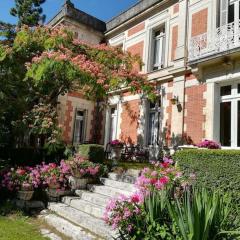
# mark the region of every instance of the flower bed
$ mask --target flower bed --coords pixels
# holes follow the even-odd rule
[[[128,197],[122,195],[109,201],[103,216],[104,221],[119,233],[118,239],[165,239],[174,240],[179,239],[189,240],[199,236],[197,239],[236,239],[235,237],[240,236],[240,232],[236,231],[238,225],[236,222],[237,216],[231,213],[232,203],[232,198],[225,194],[204,189],[195,189],[193,186],[196,177],[193,173],[187,177],[173,165],[172,159],[164,159],[163,163],[158,162],[152,163],[152,168],[145,168],[137,180],[136,184],[137,192]]]

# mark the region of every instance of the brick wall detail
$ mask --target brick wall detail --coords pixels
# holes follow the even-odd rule
[[[173,14],[177,14],[179,11],[179,3],[176,3],[173,7]]]
[[[71,143],[72,139],[71,140],[72,127],[73,113],[73,109],[72,102],[68,100],[67,99],[66,106],[65,116],[64,127],[64,131],[63,133],[64,141],[68,143]]]
[[[129,30],[128,31],[128,37],[129,37],[143,30],[144,30],[145,26],[145,22],[143,22],[135,26]]]
[[[131,53],[133,55],[137,55],[141,57],[143,59],[144,42],[145,41],[140,41],[142,42],[139,42],[127,48],[127,51]],[[136,71],[140,71],[140,67],[138,63],[137,62],[134,66],[134,68]]]
[[[176,52],[178,40],[178,26],[174,26],[172,29],[172,46],[171,55],[171,59],[172,61],[176,59]]]
[[[121,131],[121,135],[120,136],[121,140],[127,143],[136,144],[137,142],[138,137],[137,134],[137,130],[139,126],[140,108],[139,109],[140,101],[138,100],[135,100],[125,103],[122,104],[121,125],[120,127]]]
[[[193,37],[207,32],[208,14],[208,8],[206,8],[192,15],[192,29],[191,36]]]
[[[206,119],[206,117],[204,113],[204,109],[206,106],[206,99],[204,99],[204,92],[205,94],[207,88],[205,83],[202,85],[193,86],[186,88],[185,117],[184,115],[185,129],[185,134],[187,139],[189,143],[194,143],[196,144],[202,141],[205,137],[205,133],[204,126]]]

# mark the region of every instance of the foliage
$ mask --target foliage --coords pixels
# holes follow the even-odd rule
[[[72,176],[80,178],[95,178],[100,177],[106,173],[106,169],[103,165],[99,164],[95,164],[84,158],[78,155],[77,155],[65,163],[69,166]]]
[[[54,164],[56,163],[44,164],[44,163],[40,166],[36,166],[37,170],[38,168],[41,175],[42,181],[42,185],[46,187],[59,189],[64,190],[69,188],[69,184],[68,179],[70,175],[70,169],[68,165],[66,164],[64,160],[62,160],[60,164],[61,165]]]
[[[83,93],[86,98],[99,101],[106,101],[109,91],[120,89],[124,87],[128,88],[130,92],[139,92],[149,95],[149,98],[154,98],[153,86],[147,80],[146,76],[138,73],[133,67],[136,62],[142,64],[139,57],[124,52],[119,48],[115,48],[104,45],[91,45],[74,39],[73,33],[62,27],[51,29],[44,27],[31,28],[24,26],[18,32],[11,47],[0,43],[0,105],[3,106],[0,110],[0,142],[16,143],[21,146],[29,144],[25,139],[30,135],[38,134],[35,139],[39,138],[42,139],[42,132],[46,133],[42,142],[55,151],[54,143],[58,149],[60,143],[56,138],[60,134],[51,134],[55,131],[58,131],[55,114],[51,115],[51,110],[57,107],[59,96],[65,94],[70,91],[79,91]],[[38,111],[44,106],[49,109],[44,115]],[[46,130],[45,126],[51,122],[54,124],[50,127],[51,132]],[[37,115],[41,118],[36,119]]]
[[[2,178],[1,187],[6,188],[10,191],[27,190],[31,190],[35,189],[39,187],[41,183],[41,177],[39,172],[35,169],[28,167],[23,168],[21,167],[15,168],[17,169],[12,168],[4,173]]]
[[[105,155],[104,152],[104,147],[102,145],[92,144],[82,144],[84,145],[80,145],[77,147],[79,155],[80,155],[85,158],[86,158],[90,161],[99,163],[103,163]]]
[[[205,139],[205,140],[202,141],[202,142],[197,145],[199,148],[215,149],[220,149],[221,147],[222,146],[218,143],[214,141]]]
[[[4,44],[8,44],[8,45],[12,44],[13,41],[16,34],[15,27],[16,26],[9,23],[7,23],[0,21],[0,43]]]
[[[170,159],[165,158],[163,163],[157,162],[152,162],[153,168],[144,168],[141,173],[136,182],[136,185],[139,190],[143,195],[147,195],[153,191],[157,190],[161,190],[172,187],[174,185],[181,185],[185,187],[190,184],[190,180],[189,182],[178,169],[172,165],[170,165],[174,162]]]
[[[42,15],[42,11],[41,4],[42,4],[46,1],[44,0],[15,0],[15,2],[16,6],[10,10],[10,14],[13,16],[18,17],[18,26],[27,25],[31,27],[36,26],[42,22],[42,24],[45,20],[46,15]]]
[[[165,159],[165,163],[153,163],[153,169],[144,169],[142,174],[138,179],[136,185],[138,191],[129,197],[123,196],[110,200],[105,212],[104,217],[105,222],[114,228],[119,230],[119,239],[168,239],[170,240],[177,239],[176,232],[175,226],[170,219],[167,210],[167,203],[166,199],[169,200],[173,195],[170,190],[174,186],[181,186],[182,183],[185,188],[184,181],[180,180],[182,173],[178,172],[170,163],[170,159]]]
[[[236,236],[240,236],[240,231],[237,231],[237,228],[230,219],[231,207],[231,199],[228,195],[223,195],[218,192],[207,191],[206,189],[194,189],[192,193],[189,191],[184,192],[183,200],[176,199],[168,204],[170,214],[172,218],[176,223],[180,231],[180,235],[183,240],[203,240],[232,239],[236,239]]]
[[[187,150],[179,151],[174,155],[174,159],[181,170],[187,174],[191,173],[195,173],[197,178],[196,185],[201,187],[205,187],[211,189],[217,188],[224,193],[229,192],[233,195],[233,199],[239,207],[236,210],[240,211],[239,205],[240,201],[240,151],[236,150],[202,150]]]

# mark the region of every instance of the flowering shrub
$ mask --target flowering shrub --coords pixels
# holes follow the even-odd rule
[[[125,236],[119,239],[178,239],[175,234],[174,225],[169,219],[169,214],[167,210],[166,202],[179,196],[181,189],[187,190],[186,186],[190,185],[190,178],[194,179],[195,175],[188,179],[173,165],[173,161],[165,157],[163,162],[152,162],[152,168],[144,168],[136,182],[137,191],[130,197],[123,196],[110,200],[106,208],[104,215],[104,221],[114,229],[118,229],[121,236]],[[150,238],[145,238],[147,236]]]
[[[4,174],[3,174],[1,186],[8,189],[9,191],[22,190],[32,190],[38,188],[41,184],[41,180],[39,170],[28,167],[25,167],[27,168],[18,168],[16,169],[12,168]]]
[[[114,147],[123,147],[123,143],[119,140],[115,139],[117,140],[112,140],[110,143],[111,146]]]
[[[104,174],[106,170],[103,165],[99,164],[96,164],[84,158],[79,155],[77,155],[72,159],[66,162],[67,166],[68,165],[72,175],[79,178],[86,178],[91,177],[95,178],[100,176]]]
[[[126,229],[128,233],[129,232],[133,231],[135,226],[134,222],[139,218],[140,220],[142,212],[142,211],[140,203],[144,202],[143,201],[142,195],[137,193],[129,197],[122,195],[118,197],[110,200],[108,206],[107,204],[106,210],[104,214],[104,221],[114,229],[120,228],[121,229]]]
[[[218,143],[214,141],[205,139],[205,140],[198,144],[197,147],[201,148],[214,149],[220,149],[221,147],[222,146]]]
[[[184,183],[185,179],[183,176],[182,172],[178,171],[177,168],[172,165],[173,161],[170,159],[165,158],[163,163],[157,162],[152,162],[152,164],[153,168],[144,168],[137,180],[136,182],[136,186],[137,188],[144,196],[155,190],[162,190],[170,187],[179,183],[185,184]]]
[[[46,164],[44,163],[40,166],[38,166],[36,167],[40,169],[43,186],[51,188],[55,188],[63,190],[67,189],[69,187],[68,183],[68,179],[70,175],[70,169],[68,165],[66,164],[64,160],[62,160],[60,164],[61,165],[58,165],[54,163]]]

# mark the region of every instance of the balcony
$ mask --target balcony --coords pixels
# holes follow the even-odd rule
[[[240,47],[240,22],[237,23],[233,22],[226,25],[222,26],[218,28],[213,32],[209,33],[205,33],[197,36],[190,39],[189,48],[189,62],[197,62],[206,59],[215,57],[219,55],[221,56],[225,54],[230,52],[235,49]]]

